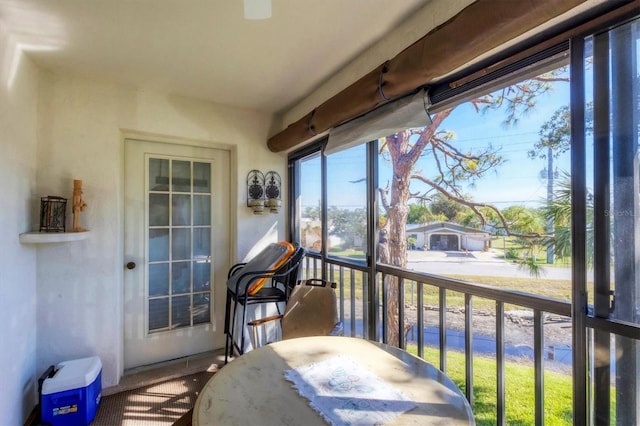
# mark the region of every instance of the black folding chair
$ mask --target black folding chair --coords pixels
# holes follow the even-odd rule
[[[297,283],[302,260],[307,252],[301,247],[296,247],[285,262],[274,268],[268,265],[278,255],[272,251],[279,249],[271,244],[249,262],[237,264],[231,267],[228,273],[224,331],[226,335],[225,352],[225,365],[229,356],[233,356],[234,348],[239,355],[244,354],[245,338],[245,330],[247,323],[247,306],[266,303],[275,303],[278,313],[280,313],[279,304],[288,300],[291,291]],[[236,334],[236,313],[239,305],[243,308],[239,340]],[[255,292],[251,291],[253,285],[264,280],[261,288]]]

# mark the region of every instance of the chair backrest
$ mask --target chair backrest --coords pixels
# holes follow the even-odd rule
[[[267,246],[249,261],[240,268],[234,269],[234,273],[227,279],[227,285],[229,289],[240,294],[246,293],[251,294],[257,293],[270,277],[288,265],[291,258],[296,252],[296,248],[289,243],[283,242],[272,243]]]
[[[320,335],[329,335],[339,322],[335,290],[335,284],[319,279],[302,280],[292,291],[286,306],[285,312],[281,321],[282,333],[282,339]]]
[[[306,254],[306,250],[302,247],[297,246],[288,260],[278,268],[272,279],[276,282],[282,284],[284,287],[285,292],[288,298],[291,293],[298,283],[303,259]]]

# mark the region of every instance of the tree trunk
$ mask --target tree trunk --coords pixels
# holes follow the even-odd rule
[[[391,187],[391,201],[387,212],[388,216],[387,227],[387,252],[388,258],[385,263],[400,267],[405,267],[407,263],[407,249],[406,226],[409,209],[408,205],[409,195],[409,172],[411,168],[411,164],[404,164],[400,159],[394,165],[394,177]],[[387,276],[384,280],[387,304],[387,330],[388,344],[395,346],[400,346],[399,316],[399,309],[404,308],[399,306],[399,281],[397,277]],[[396,170],[408,170],[402,173],[396,173]]]
[[[440,112],[432,117],[432,124],[424,129],[417,143],[413,147],[409,140],[410,132],[404,131],[386,138],[386,144],[391,157],[393,172],[389,201],[385,206],[387,217],[387,222],[381,231],[384,235],[380,242],[379,262],[403,268],[407,266],[407,246],[406,227],[409,210],[408,202],[411,197],[410,184],[413,167],[427,144],[431,142],[434,133],[451,111],[450,109]],[[399,309],[404,309],[399,304],[399,281],[397,277],[386,276],[384,280],[384,290],[386,295],[387,303],[385,307],[387,315],[386,331],[388,339],[387,344],[400,347]]]

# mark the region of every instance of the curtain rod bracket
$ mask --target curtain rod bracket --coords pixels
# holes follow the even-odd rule
[[[378,91],[381,98],[385,101],[389,101],[390,99],[384,94],[383,87],[385,83],[384,82],[384,74],[388,72],[388,65],[390,61],[388,60],[387,60],[382,67],[379,76],[378,87]]]
[[[316,108],[315,108],[311,111],[309,120],[307,126],[308,131],[314,136],[318,135],[317,134],[316,130],[315,132],[315,127],[312,122],[315,114],[316,112]]]

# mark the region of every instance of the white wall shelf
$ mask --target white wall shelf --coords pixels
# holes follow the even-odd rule
[[[47,243],[55,243],[77,241],[87,239],[89,236],[89,231],[82,232],[30,232],[19,234],[19,242],[24,243],[38,244]]]

